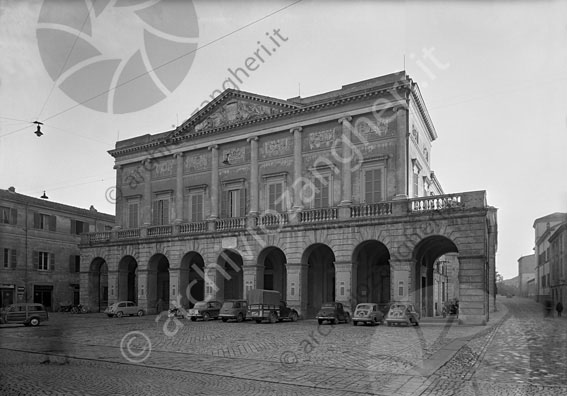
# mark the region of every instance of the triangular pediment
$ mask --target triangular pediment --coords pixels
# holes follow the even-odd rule
[[[221,128],[235,126],[257,120],[267,118],[301,108],[302,106],[296,103],[292,103],[278,99],[230,89],[225,91],[177,128],[169,137],[179,137],[183,135],[200,134],[205,131],[210,131]]]

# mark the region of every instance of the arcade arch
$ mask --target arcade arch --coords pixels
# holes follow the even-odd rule
[[[302,258],[302,263],[307,264],[306,279],[304,277],[304,282],[307,286],[307,298],[306,313],[307,317],[313,317],[324,302],[335,301],[335,256],[331,248],[325,244],[317,243],[308,247],[305,251]]]

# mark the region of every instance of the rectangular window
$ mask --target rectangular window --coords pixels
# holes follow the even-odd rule
[[[153,225],[167,225],[170,223],[169,218],[169,197],[163,198],[158,197],[153,204]]]
[[[382,193],[382,168],[377,168],[375,169],[369,169],[364,171],[364,184],[365,190],[364,195],[365,199],[365,203],[374,203],[379,202],[383,200]]]
[[[15,225],[17,222],[17,209],[13,208],[4,207],[0,207],[0,223],[7,224]]]
[[[49,268],[49,262],[50,254],[47,252],[38,252],[38,269],[41,270],[47,271]]]
[[[4,248],[3,263],[4,268],[8,268],[9,267],[10,249]]]
[[[6,268],[15,268],[17,263],[17,251],[14,249],[4,248],[3,251],[3,267]]]
[[[313,208],[325,208],[329,207],[330,199],[330,187],[331,180],[330,175],[319,175],[314,179],[313,184],[314,191],[313,200]]]
[[[79,235],[80,234],[84,233],[89,232],[89,224],[81,221],[75,220],[71,220],[71,234]]]
[[[128,221],[127,226],[131,229],[135,229],[139,227],[139,203],[137,202],[129,202],[128,205]]]
[[[44,214],[39,213],[35,212],[37,213],[34,213],[34,228],[43,230],[56,231],[56,216],[52,216]]]
[[[268,193],[267,198],[268,200],[267,205],[268,209],[278,212],[282,212],[284,207],[283,203],[284,199],[283,192],[283,182],[269,182],[267,188],[268,186]]]
[[[399,281],[398,284],[398,294],[401,298],[404,294],[404,283],[403,281]]]
[[[74,273],[79,273],[80,271],[80,255],[70,255],[69,262],[69,272]]]
[[[192,222],[199,222],[203,220],[204,216],[203,206],[204,198],[204,192],[192,192],[189,196],[189,220]]]
[[[413,176],[413,195],[414,197],[418,197],[419,195],[419,175],[418,173],[414,173]]]

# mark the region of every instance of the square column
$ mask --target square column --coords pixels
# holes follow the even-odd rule
[[[335,270],[335,300],[342,303],[345,308],[349,310],[352,316],[355,307],[353,307],[355,299],[353,294],[356,289],[355,284],[353,284],[353,279],[356,283],[356,274],[355,265],[351,262],[334,262]]]
[[[137,292],[138,306],[142,307],[148,314],[154,314],[158,313],[156,307],[157,301],[151,301],[148,296],[148,292],[147,288],[149,275],[147,270],[142,270],[138,269],[136,274]],[[129,274],[125,271],[126,277]]]
[[[264,287],[263,271],[264,267],[257,265],[248,265],[244,263],[243,267],[244,291],[243,296],[246,300],[247,296],[247,292],[252,289],[263,289]]]
[[[390,277],[391,281],[390,298],[391,301],[404,301],[411,302],[415,304],[417,303],[415,286],[413,282],[412,271],[416,263],[412,260],[390,260]]]
[[[308,268],[307,264],[299,263],[286,263],[287,271],[287,301],[288,305],[296,309],[301,317],[304,317],[307,310],[307,300],[308,296],[307,281],[307,274]]]
[[[118,285],[119,271],[112,271],[108,270],[108,304],[110,305],[118,301]],[[82,290],[82,286],[81,284],[81,288]]]
[[[463,324],[472,325],[485,325],[488,319],[488,314],[487,305],[489,298],[488,291],[485,284],[485,267],[487,264],[487,259],[483,256],[459,256],[459,296],[459,322]]]

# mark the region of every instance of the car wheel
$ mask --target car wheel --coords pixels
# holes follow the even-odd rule
[[[389,322],[387,322],[387,326],[390,327],[392,324]]]
[[[353,322],[353,326],[357,326],[357,324],[358,322],[353,320],[352,324]]]
[[[379,318],[374,318],[372,322],[370,323],[374,326],[379,324],[378,319]]]
[[[123,316],[123,312],[121,311],[120,311],[116,313],[116,317],[121,318]]]
[[[142,310],[138,310],[137,315],[139,317],[145,316],[144,315],[144,311]]]
[[[108,317],[111,318],[115,315],[112,314],[107,314]]]
[[[263,321],[258,319],[254,321],[257,322],[255,323],[259,324]]]
[[[318,324],[321,325],[322,325],[323,321],[322,319],[318,319]]]
[[[221,318],[222,322],[227,322],[228,319],[226,317],[222,317],[224,318]]]
[[[238,321],[236,322],[241,322],[245,319],[244,318],[242,313],[239,313],[236,320]]]
[[[196,317],[191,317],[191,321],[196,321]]]
[[[291,316],[291,320],[292,322],[296,322],[298,319],[298,314],[296,312],[292,312]]]
[[[208,321],[210,318],[210,314],[208,312],[204,312],[203,315],[203,319],[204,321]]]
[[[350,314],[347,313],[345,317],[345,323],[348,323],[346,324],[350,323],[351,317],[350,319]]]
[[[29,323],[30,323],[31,326],[35,326],[34,327],[39,325],[40,321],[38,318],[32,318]]]

